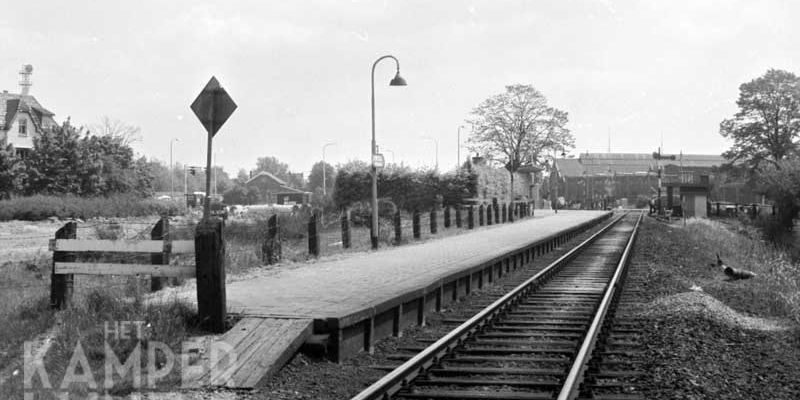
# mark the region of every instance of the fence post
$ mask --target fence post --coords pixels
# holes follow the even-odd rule
[[[265,241],[262,247],[262,262],[268,265],[276,263],[281,259],[281,243],[279,235],[279,228],[277,219],[277,215],[272,215],[267,222],[267,233]]]
[[[455,213],[456,227],[458,228],[462,228],[462,214],[461,207],[460,205],[455,207]]]
[[[201,325],[210,332],[221,333],[225,331],[226,313],[225,266],[225,246],[222,235],[222,221],[218,218],[208,218],[202,220],[197,227],[195,238],[196,279],[198,307],[198,315]]]
[[[515,217],[514,215],[516,203],[514,202],[513,202],[509,204],[508,211],[508,221],[509,223],[514,222]]]
[[[494,224],[499,224],[500,222],[500,210],[499,203],[495,202],[493,204]]]
[[[395,240],[395,244],[398,245],[400,244],[402,240],[402,236],[401,213],[399,209],[400,208],[398,208],[394,216],[394,224]]]
[[[76,258],[75,254],[66,252],[54,251],[53,256],[53,264],[51,272],[51,281],[50,304],[51,308],[58,309],[64,309],[71,303],[74,283],[74,274],[55,274],[55,262],[73,262]],[[55,235],[55,239],[76,239],[77,223],[72,221],[66,223],[63,227],[56,231]]]
[[[168,265],[170,262],[171,244],[171,240],[169,236],[169,220],[167,216],[162,216],[151,231],[151,240],[162,240],[164,244],[162,253],[151,253],[151,264],[158,265]],[[163,288],[166,278],[157,276],[151,276],[150,289],[152,291],[157,291]]]
[[[430,233],[432,234],[436,234],[438,230],[438,226],[437,215],[435,205],[434,208],[430,211],[430,215],[429,219],[430,223]]]
[[[351,236],[349,218],[349,210],[343,207],[342,209],[341,222],[341,231],[342,245],[344,249],[351,248]]]
[[[444,211],[444,228],[446,229],[450,227],[451,225],[450,210],[450,206],[445,206]]]
[[[414,209],[412,216],[412,227],[413,235],[414,239],[419,239],[420,237],[420,215],[419,210]]]
[[[493,208],[491,204],[488,204],[486,208],[486,225],[489,226],[493,224]]]
[[[311,214],[311,215],[307,224],[308,234],[308,249],[309,255],[315,257],[319,257],[319,249],[320,241],[318,233],[318,222],[317,213],[315,209]]]
[[[468,229],[474,229],[474,207],[473,205],[469,205],[468,212]],[[482,217],[481,220],[482,222]]]

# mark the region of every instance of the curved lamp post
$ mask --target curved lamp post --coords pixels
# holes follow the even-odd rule
[[[399,61],[393,55],[386,55],[377,59],[372,66],[371,83],[371,105],[372,127],[371,154],[372,190],[372,213],[371,230],[370,234],[372,249],[378,249],[378,216],[377,183],[377,169],[374,162],[374,157],[376,153],[375,128],[375,86],[374,81],[375,69],[378,63],[383,59],[390,58],[394,60],[397,68],[396,74],[389,84],[391,86],[407,86],[406,82],[400,75]]]
[[[325,149],[330,146],[338,144],[335,142],[329,142],[322,146],[322,159],[323,163],[322,166],[323,188],[323,196],[326,196],[326,170],[325,153]]]

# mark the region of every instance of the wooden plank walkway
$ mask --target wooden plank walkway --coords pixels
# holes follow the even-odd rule
[[[224,387],[234,389],[252,389],[262,385],[289,360],[312,333],[313,319],[268,318],[251,317],[240,320],[236,325],[214,342],[207,344],[200,361],[201,366],[193,368],[194,373],[189,373],[183,383],[183,387]]]

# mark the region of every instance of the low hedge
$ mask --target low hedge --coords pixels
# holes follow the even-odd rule
[[[15,197],[8,200],[0,201],[0,221],[17,220],[26,220],[33,221],[56,217],[60,219],[73,218],[87,219],[97,217],[128,217],[170,214],[177,214],[180,210],[180,203],[138,197],[133,195],[121,195],[105,197],[54,196],[36,195],[27,197]]]

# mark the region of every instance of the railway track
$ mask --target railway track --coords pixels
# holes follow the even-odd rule
[[[641,217],[639,212],[619,216],[598,232],[425,348],[352,399],[568,399],[593,396],[601,393],[600,398],[626,399],[641,398],[625,392],[634,373],[623,370],[631,355],[636,353],[637,321],[613,318],[620,299],[628,259]]]

